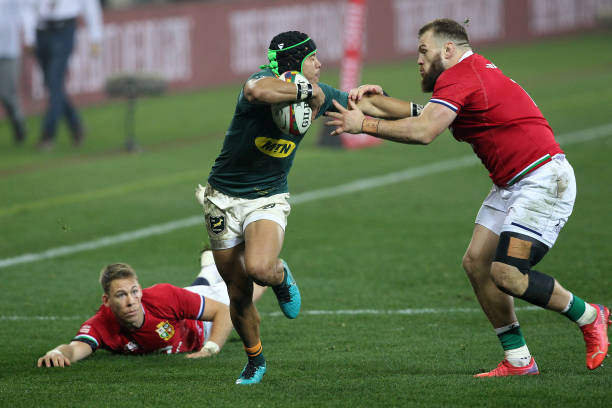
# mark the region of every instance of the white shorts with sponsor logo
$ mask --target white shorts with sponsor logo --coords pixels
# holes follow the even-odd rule
[[[534,238],[550,247],[554,245],[559,233],[572,213],[576,194],[576,183],[573,169],[563,154],[556,154],[551,161],[530,173],[513,185],[508,187],[501,187],[494,185],[480,208],[475,222],[485,227],[499,235],[504,231],[510,231],[520,233]]]
[[[288,202],[289,193],[285,193],[253,199],[236,198],[225,194],[208,185],[204,187],[200,186],[196,189],[196,197],[203,208],[208,235],[212,249],[226,249],[234,247],[244,242],[244,231],[250,223],[264,219],[276,222],[281,228],[285,229],[290,211],[290,206]]]

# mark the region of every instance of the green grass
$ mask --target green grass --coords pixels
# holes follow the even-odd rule
[[[475,215],[490,185],[485,169],[476,165],[338,197],[294,205],[282,254],[291,264],[302,291],[304,315],[293,322],[278,316],[274,297],[267,293],[258,306],[262,316],[262,339],[269,369],[261,385],[243,388],[232,385],[245,361],[241,343],[235,334],[218,357],[193,362],[181,356],[122,357],[102,351],[68,369],[36,369],[35,360],[55,345],[69,341],[83,321],[100,306],[99,270],[108,263],[125,260],[136,268],[144,287],[162,281],[185,286],[196,276],[198,251],[207,241],[204,227],[195,226],[148,238],[0,269],[0,320],[2,324],[0,399],[5,406],[245,406],[250,407],[291,406],[537,407],[604,406],[612,381],[610,366],[590,372],[584,367],[584,347],[579,330],[562,317],[546,311],[519,310],[519,317],[530,348],[542,371],[541,377],[474,381],[472,373],[495,367],[502,355],[498,341],[478,306],[460,263],[470,237]],[[122,153],[124,106],[121,102],[82,109],[89,131],[85,147],[73,150],[63,130],[56,150],[42,154],[33,149],[41,117],[29,117],[30,139],[22,150],[12,146],[7,121],[0,122],[0,260],[92,240],[201,214],[193,195],[196,183],[204,183],[211,165],[220,148],[240,85],[139,101],[137,111],[137,140],[144,150],[137,154]],[[479,50],[529,91],[558,135],[611,122],[612,56],[609,51],[609,35],[597,34]],[[591,141],[563,146],[577,174],[578,197],[573,215],[556,245],[539,267],[582,298],[612,304],[610,269],[612,258],[611,165],[612,135]],[[427,148],[386,143],[374,148],[348,152],[316,148],[319,124],[315,125],[299,150],[289,182],[293,195],[470,154],[471,148],[444,135]],[[391,95],[423,102],[428,98],[420,92],[414,60],[366,67],[362,82],[381,83]],[[366,309],[391,313],[314,315],[307,312]],[[448,311],[429,314],[397,314],[399,310],[427,308]],[[337,72],[327,72],[324,81],[337,84]]]

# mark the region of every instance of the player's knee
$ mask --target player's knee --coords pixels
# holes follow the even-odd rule
[[[487,262],[483,262],[482,258],[476,253],[468,250],[464,255],[462,261],[462,265],[469,279],[472,283],[480,281],[486,278],[488,273],[489,265]]]
[[[502,232],[491,272],[492,278],[500,290],[538,306],[545,307],[549,302],[554,289],[555,282],[552,277],[532,269],[544,256],[548,250],[547,246],[534,238],[513,232]],[[523,274],[523,278],[516,272],[517,268]]]
[[[271,261],[263,259],[255,259],[253,260],[248,260],[246,263],[246,271],[247,275],[257,283],[263,286],[267,286],[271,284],[276,283],[277,277],[277,264],[276,260]]]
[[[513,266],[498,262],[493,262],[490,272],[491,279],[498,288],[503,292],[511,295],[516,296],[522,293],[524,289],[524,275]]]

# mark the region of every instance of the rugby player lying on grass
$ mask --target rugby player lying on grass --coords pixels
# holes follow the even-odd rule
[[[233,328],[229,313],[227,288],[217,271],[211,252],[206,250],[201,257],[201,271],[190,287],[182,288],[163,283],[142,290],[135,272],[129,265],[122,263],[108,265],[101,271],[100,282],[104,292],[102,296],[103,303],[94,316],[84,322],[70,343],[57,346],[38,359],[37,367],[64,367],[89,356],[99,348],[118,353],[131,354],[192,352],[187,358],[211,357],[221,350]],[[254,301],[258,300],[266,288],[254,285]]]

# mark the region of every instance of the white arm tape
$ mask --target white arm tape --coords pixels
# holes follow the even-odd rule
[[[211,354],[215,354],[219,353],[220,349],[219,345],[218,344],[214,342],[209,340],[204,344],[203,348],[210,352]]]

